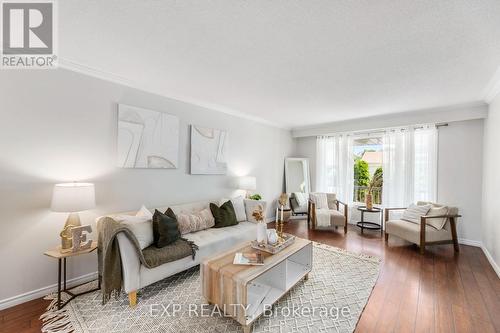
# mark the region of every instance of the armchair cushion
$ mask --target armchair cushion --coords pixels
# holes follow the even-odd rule
[[[320,227],[339,226],[344,226],[345,224],[345,217],[343,214],[336,210],[330,209],[316,209],[316,225]]]
[[[443,228],[446,223],[448,219],[446,218],[428,218],[430,219],[426,219],[426,224],[427,224],[433,227],[438,230],[444,229]],[[440,216],[447,215],[448,213],[448,207],[444,206],[432,206],[428,213],[427,212],[427,216],[431,217],[432,216]]]
[[[431,204],[421,205],[419,205],[411,204],[403,213],[401,220],[408,221],[416,224],[420,224],[420,220],[421,216],[425,216],[428,213],[432,206]]]
[[[420,224],[415,223],[403,220],[388,220],[385,226],[387,234],[391,234],[416,244],[420,244]],[[431,226],[426,225],[426,242],[430,242],[450,240],[452,239],[452,235],[449,231],[444,229],[438,230]]]
[[[335,193],[327,193],[327,198],[328,208],[333,210],[337,210],[337,198]]]
[[[294,198],[295,198],[297,205],[301,207],[303,206],[307,206],[307,193],[299,192],[293,192],[291,197]]]
[[[326,193],[321,193],[317,192],[315,193],[310,193],[310,198],[312,202],[316,205],[316,209],[329,209],[328,201],[328,197]]]

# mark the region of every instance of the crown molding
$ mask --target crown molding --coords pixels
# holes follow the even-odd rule
[[[292,129],[292,137],[296,138],[301,137],[306,137],[344,132],[358,131],[401,126],[406,126],[425,123],[439,123],[479,119],[483,119],[487,117],[488,113],[488,106],[483,100],[459,104],[433,108],[415,110],[395,113],[391,113],[375,116],[338,121],[320,125],[295,128]]]
[[[96,78],[110,82],[157,95],[174,100],[213,110],[219,112],[263,124],[268,126],[287,130],[291,130],[291,128],[259,117],[253,116],[243,112],[212,103],[196,99],[188,96],[172,95],[166,94],[161,90],[151,87],[147,87],[133,80],[113,73],[88,66],[62,57],[59,57],[58,63],[60,68]]]
[[[500,94],[500,67],[499,67],[489,82],[484,90],[482,95],[482,99],[487,103],[491,103],[496,96]]]

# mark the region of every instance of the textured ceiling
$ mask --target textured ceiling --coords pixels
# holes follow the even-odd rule
[[[290,128],[388,113],[462,103],[481,99],[485,88],[500,64],[500,0],[494,0],[300,0],[252,0],[198,1],[65,0],[59,2],[59,53],[63,59],[127,78],[139,86],[164,95],[232,112],[240,112]]]

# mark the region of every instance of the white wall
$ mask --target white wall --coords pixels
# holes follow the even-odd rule
[[[483,193],[482,218],[482,228],[483,248],[492,261],[496,264],[495,269],[500,277],[500,221],[498,212],[500,184],[500,175],[499,171],[500,161],[499,147],[500,139],[500,93],[490,105],[489,116],[485,122],[484,141],[484,152]]]
[[[44,256],[42,252],[59,244],[58,234],[67,215],[49,211],[53,183],[68,181],[90,181],[96,184],[97,209],[81,214],[83,224],[92,224],[96,216],[106,213],[137,209],[144,203],[149,207],[223,197],[234,194],[233,179],[239,175],[254,175],[257,179],[257,190],[266,200],[274,200],[283,189],[284,157],[292,155],[293,143],[290,132],[260,124],[255,122],[166,98],[65,70],[3,71],[0,75],[0,203],[1,219],[0,246],[1,270],[0,307],[4,299],[56,283],[57,262]],[[117,120],[117,102],[177,114],[181,119],[180,164],[177,170],[119,169],[115,167]],[[189,175],[189,127],[191,123],[203,126],[227,129],[229,134],[228,176]],[[70,260],[68,270],[70,278],[97,271],[96,254]]]
[[[451,205],[458,206],[463,217],[458,223],[458,234],[461,239],[477,242],[481,242],[481,203],[482,181],[482,153],[483,119],[451,122],[448,127],[439,127],[439,141],[438,192],[438,201]],[[315,174],[316,168],[315,162],[316,158],[316,137],[296,138],[296,157],[309,157],[311,164],[311,179],[313,191],[315,190],[316,180]],[[357,219],[357,215],[351,215],[352,221]]]

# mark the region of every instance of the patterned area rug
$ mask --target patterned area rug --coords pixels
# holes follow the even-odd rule
[[[199,268],[195,267],[142,289],[139,294],[137,307],[129,308],[127,297],[124,293],[116,298],[112,297],[106,305],[101,305],[101,295],[98,291],[81,296],[73,300],[63,310],[54,311],[55,302],[49,306],[48,310],[41,318],[44,322],[43,332],[104,332],[108,333],[121,332],[211,332],[243,332],[241,326],[231,318],[224,317],[218,308],[206,305],[202,297]],[[253,324],[253,332],[279,333],[284,332],[350,332],[354,330],[378,277],[380,264],[380,259],[364,255],[350,253],[340,249],[322,244],[314,243],[313,252],[313,268],[307,281],[300,282]],[[95,286],[96,281],[74,289],[78,291]],[[54,299],[54,295],[48,295],[48,299]]]

